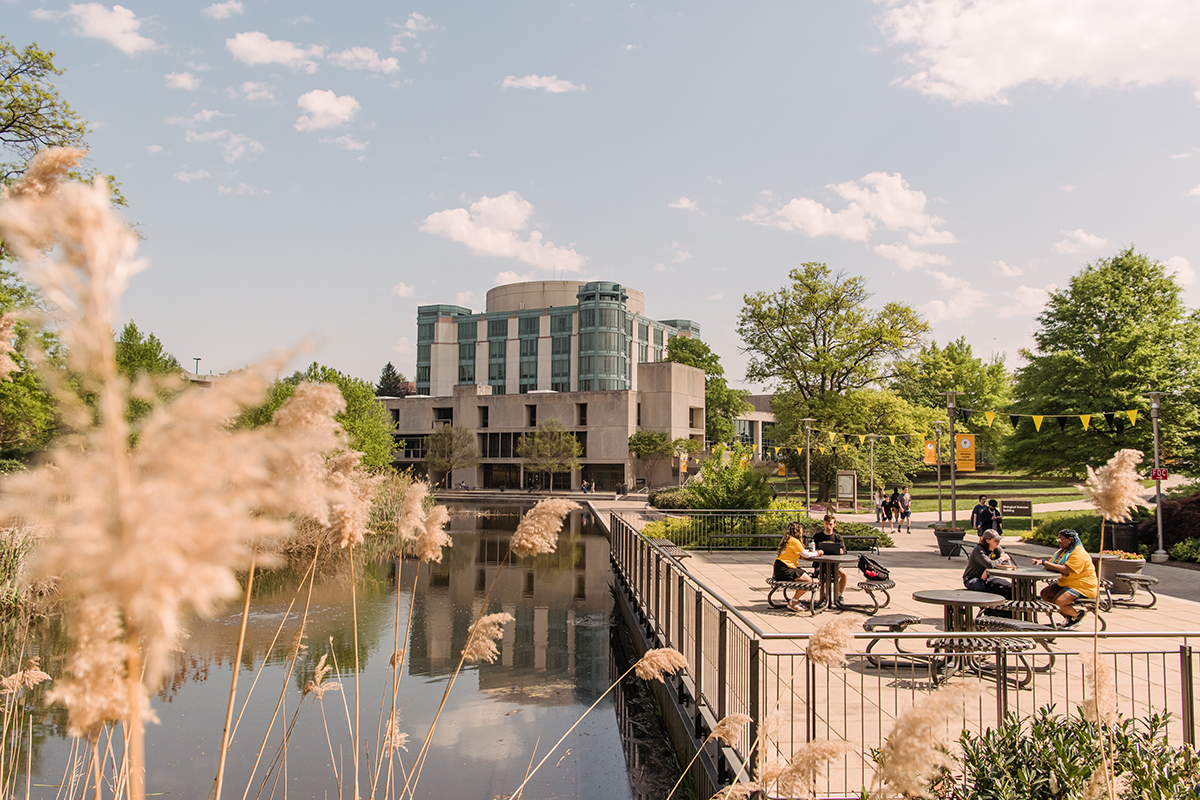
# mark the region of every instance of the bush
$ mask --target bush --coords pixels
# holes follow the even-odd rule
[[[0,475],[26,471],[27,468],[23,462],[13,459],[0,459]]]
[[[1191,538],[1175,545],[1170,551],[1170,558],[1177,561],[1200,562],[1200,538]]]
[[[667,488],[653,491],[648,496],[648,502],[653,508],[674,510],[685,509],[688,507],[686,503],[686,495],[681,487],[669,487]]]
[[[1101,518],[1091,512],[1068,511],[1053,514],[1041,515],[1041,519],[1028,537],[1024,537],[1024,541],[1057,548],[1057,533],[1063,529],[1073,529],[1079,532],[1084,548],[1090,552],[1099,552],[1099,543]]]
[[[1164,547],[1169,551],[1176,545],[1194,537],[1197,530],[1200,530],[1200,493],[1193,494],[1178,500],[1164,500],[1162,504],[1163,532]],[[1157,526],[1153,514],[1145,512],[1138,517],[1145,519],[1138,529],[1137,533],[1139,542],[1157,548]]]

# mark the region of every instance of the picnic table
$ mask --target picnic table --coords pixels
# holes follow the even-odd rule
[[[1016,654],[1025,675],[1016,679],[1017,686],[1027,685],[1033,678],[1033,666],[1023,654],[1036,646],[1032,640],[1015,636],[1004,636],[986,639],[981,637],[938,637],[928,640],[927,645],[943,657],[930,658],[930,676],[935,685],[960,672],[971,672],[981,676],[986,673],[999,674],[1001,679],[1008,680],[1005,674],[987,664],[980,652],[993,651]],[[976,633],[975,609],[1000,606],[1006,602],[1002,595],[963,589],[951,590],[925,590],[914,592],[913,599],[919,602],[943,606],[943,630],[948,633]]]

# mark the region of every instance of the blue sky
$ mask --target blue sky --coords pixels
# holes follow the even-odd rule
[[[1086,262],[1132,244],[1175,269],[1191,306],[1200,304],[1194,279],[1200,256],[1200,6],[1189,0],[844,1],[431,3],[197,2],[106,4],[2,0],[7,38],[19,48],[32,41],[57,53],[60,92],[92,124],[90,163],[120,179],[151,264],[127,292],[120,314],[158,335],[183,364],[219,373],[311,337],[317,361],[374,381],[387,360],[413,376],[416,305],[455,302],[482,311],[486,289],[512,280],[611,279],[645,292],[650,317],[694,319],[737,384],[745,364],[734,328],[743,294],[785,286],[789,268],[811,260],[866,278],[876,301],[906,301],[927,315],[937,342],[965,335],[980,356],[1003,351],[1014,368],[1046,295]]]

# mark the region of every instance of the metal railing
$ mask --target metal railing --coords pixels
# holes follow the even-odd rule
[[[883,744],[896,718],[935,690],[949,661],[956,659],[986,679],[977,700],[963,708],[962,728],[979,734],[1012,713],[1025,718],[1041,707],[1053,705],[1058,713],[1074,713],[1088,692],[1083,657],[1096,646],[1115,679],[1119,713],[1129,718],[1170,711],[1169,740],[1196,745],[1198,724],[1196,705],[1200,632],[1101,633],[1098,645],[1087,632],[1009,633],[876,633],[855,635],[856,652],[847,653],[848,665],[833,668],[810,661],[805,652],[810,635],[767,632],[615,513],[610,517],[611,555],[615,573],[648,637],[685,654],[689,672],[677,679],[700,746],[704,734],[719,720],[732,713],[746,713],[752,721],[731,746],[705,743],[722,781],[750,780],[759,758],[788,758],[801,743],[818,739],[843,739],[856,744],[858,751],[833,764],[819,789],[824,795],[858,797],[862,786],[869,786],[875,768],[869,753]],[[1011,646],[1014,635],[1033,644],[1035,649],[1015,653]],[[970,638],[960,648],[946,642]]]

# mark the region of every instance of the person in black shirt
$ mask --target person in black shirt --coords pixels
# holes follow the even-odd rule
[[[986,530],[986,528],[980,529],[980,515],[987,507],[987,500],[986,495],[980,495],[979,501],[972,511],[970,519],[972,527],[978,531]]]
[[[992,516],[991,524],[990,528],[1003,536],[1002,524],[1002,515],[995,499],[988,500],[988,506]]]
[[[967,565],[963,573],[963,584],[968,590],[986,592],[1002,595],[1007,600],[1012,600],[1012,587],[1010,582],[993,576],[989,573],[997,563],[1011,560],[1000,546],[1001,537],[995,530],[986,530],[981,535],[980,542],[969,555]]]
[[[832,514],[826,514],[823,518],[823,530],[814,535],[812,540],[814,548],[824,551],[821,547],[822,542],[835,544],[839,554],[846,554],[845,544],[840,534],[835,532],[836,520]],[[844,593],[848,580],[847,572],[838,567],[838,601]]]

